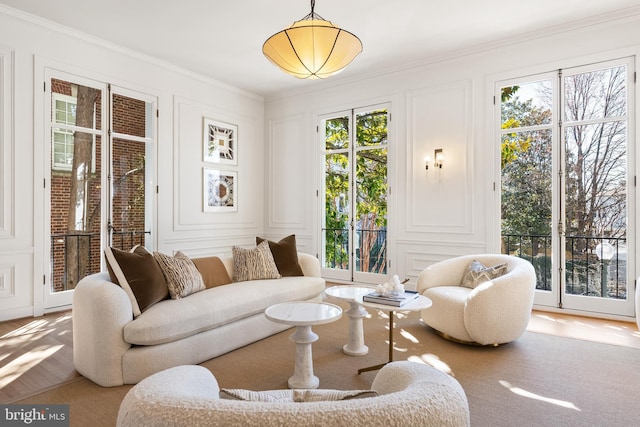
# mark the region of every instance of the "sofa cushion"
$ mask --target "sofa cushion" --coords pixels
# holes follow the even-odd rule
[[[280,278],[281,276],[278,270],[267,242],[265,240],[252,249],[246,249],[235,246],[232,247],[234,265],[233,274],[233,282],[239,282],[251,280],[272,279]]]
[[[206,288],[211,288],[217,286],[228,284],[232,282],[222,260],[218,257],[212,255],[211,257],[193,258],[192,260],[198,270],[201,274]]]
[[[304,301],[317,296],[322,293],[325,287],[325,281],[321,277],[287,277],[279,279],[247,281],[229,284],[207,289],[177,300],[172,299],[161,301],[124,326],[124,338],[126,342],[136,345],[154,345],[173,341],[247,317],[262,313],[270,305],[290,301]]]
[[[178,251],[174,257],[169,256],[155,251],[153,255],[164,274],[168,287],[168,289],[172,299],[177,299],[185,297],[191,294],[206,289],[201,275],[191,260],[182,253]]]
[[[111,281],[121,287],[130,299],[134,316],[138,316],[144,311],[156,303],[169,297],[168,286],[161,269],[151,253],[141,246],[136,246],[131,253],[109,247],[105,248],[105,258]]]
[[[461,286],[467,287],[472,289],[485,282],[494,279],[503,275],[507,272],[507,264],[505,263],[500,264],[491,267],[487,267],[477,260],[473,260],[468,266],[464,274]]]
[[[279,272],[283,277],[292,276],[303,276],[303,272],[298,261],[297,249],[295,233],[280,240],[279,242],[267,241],[277,267]],[[256,244],[262,243],[265,239],[256,236]]]

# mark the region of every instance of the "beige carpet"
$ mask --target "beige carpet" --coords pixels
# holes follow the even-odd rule
[[[640,350],[530,332],[515,342],[495,348],[465,346],[443,340],[426,327],[419,324],[419,313],[412,313],[407,316],[399,313],[395,337],[395,360],[409,359],[426,362],[452,373],[462,385],[468,397],[473,426],[629,426],[638,424],[637,400],[640,395]],[[365,334],[369,352],[367,356],[353,357],[342,354],[342,345],[346,342],[348,317],[344,316],[339,321],[313,328],[320,338],[313,346],[314,367],[322,388],[353,389],[369,388],[376,372],[357,373],[357,369],[387,361],[387,319],[385,313],[370,311],[372,318],[365,321]],[[288,338],[292,331],[286,331],[204,363],[217,377],[221,387],[245,388],[258,390],[286,388],[288,377],[293,373],[294,345]],[[81,378],[15,403],[70,403],[71,426],[114,426],[120,401],[131,386],[103,388]]]

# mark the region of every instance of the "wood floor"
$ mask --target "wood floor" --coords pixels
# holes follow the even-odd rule
[[[66,311],[35,318],[26,318],[0,323],[0,404],[11,403],[63,383],[76,380],[81,377],[73,368],[72,339],[72,320],[71,311]],[[596,319],[544,312],[534,311],[528,329],[529,331],[636,348],[640,349],[640,333],[635,323]]]

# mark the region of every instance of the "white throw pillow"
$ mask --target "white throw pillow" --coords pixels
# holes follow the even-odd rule
[[[335,401],[377,396],[377,392],[373,390],[345,390],[323,389],[317,390],[303,389],[281,390],[254,391],[242,389],[226,389],[221,389],[220,398],[226,399],[241,400],[259,402],[298,402],[296,403],[327,401]]]
[[[491,267],[487,267],[477,260],[473,260],[467,268],[462,281],[461,286],[473,289],[482,283],[494,279],[503,275],[507,272],[507,264],[505,263]]]

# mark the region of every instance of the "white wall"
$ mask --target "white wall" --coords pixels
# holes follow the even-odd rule
[[[262,98],[215,81],[188,73],[170,64],[165,64],[0,6],[0,221],[0,320],[41,314],[44,310],[42,278],[46,271],[47,258],[44,252],[45,231],[42,226],[46,208],[43,185],[43,145],[48,142],[42,135],[44,95],[43,84],[44,67],[47,66],[157,96],[159,109],[158,130],[158,177],[156,249],[166,253],[182,250],[188,255],[230,254],[232,245],[254,245],[255,235],[263,232],[263,192],[264,102]],[[238,125],[239,144],[238,165],[224,168],[238,172],[238,213],[202,213],[202,122],[204,117]]]
[[[369,78],[358,76],[348,83],[333,84],[328,80],[305,93],[283,94],[266,102],[265,121],[267,128],[266,146],[268,155],[265,233],[279,237],[283,229],[296,228],[299,244],[311,253],[319,251],[318,212],[323,208],[315,196],[321,184],[318,171],[320,147],[315,130],[318,115],[388,101],[392,103],[392,119],[389,163],[391,194],[390,237],[391,273],[410,278],[413,284],[421,271],[434,262],[457,255],[499,251],[499,204],[493,184],[499,179],[499,146],[494,135],[494,83],[499,80],[627,56],[640,54],[640,17],[634,17],[518,40],[508,40],[501,46],[438,61],[408,70]],[[444,149],[445,161],[440,182],[434,182],[435,174],[430,171],[427,178],[424,166],[424,155],[432,156],[435,148]],[[291,165],[288,156],[292,154],[306,163]]]

